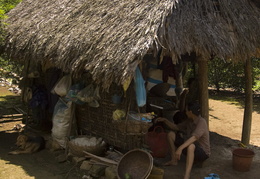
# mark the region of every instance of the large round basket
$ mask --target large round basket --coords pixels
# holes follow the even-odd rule
[[[119,179],[131,178],[132,179],[146,179],[149,175],[151,172],[153,165],[153,158],[150,153],[147,152],[143,150],[137,149],[135,149],[128,152],[124,155],[123,156],[119,162],[117,168],[117,175]]]

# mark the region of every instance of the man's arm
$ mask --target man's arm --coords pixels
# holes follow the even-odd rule
[[[180,157],[182,153],[183,148],[184,149],[195,142],[197,139],[195,136],[190,137],[188,140],[187,140],[177,149],[175,154],[177,159],[180,160]]]
[[[170,129],[175,130],[179,130],[178,126],[172,122],[171,123],[168,119],[160,117],[156,119],[156,122],[164,122]]]
[[[189,146],[189,145],[193,143],[198,139],[194,136],[191,137],[182,144],[179,148],[183,149],[182,150]]]

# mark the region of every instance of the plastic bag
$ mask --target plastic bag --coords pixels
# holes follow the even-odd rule
[[[90,101],[94,100],[95,96],[94,95],[94,86],[91,84],[89,85],[80,91],[78,92],[77,97],[78,99],[84,102],[92,102]]]
[[[114,121],[121,120],[125,119],[125,116],[126,114],[124,110],[120,110],[118,109],[114,111],[112,117]]]
[[[89,106],[94,107],[99,107],[99,104],[97,100],[101,99],[100,98],[99,92],[99,88],[97,85],[96,89],[93,84],[91,84],[89,85],[80,91],[78,92],[77,97],[80,101],[87,102]]]
[[[62,77],[55,86],[53,90],[53,94],[54,93],[60,96],[65,96],[68,92],[72,83],[72,80],[70,75],[66,75]]]
[[[65,98],[66,101],[71,101],[77,104],[81,105],[85,103],[86,102],[82,101],[78,98],[77,99],[77,95],[80,91],[81,90],[84,88],[84,85],[80,83],[78,83],[73,85],[72,85],[69,90]]]
[[[145,82],[143,78],[140,70],[139,67],[137,67],[135,73],[135,86],[136,96],[137,104],[139,107],[143,107],[146,103],[146,93]]]

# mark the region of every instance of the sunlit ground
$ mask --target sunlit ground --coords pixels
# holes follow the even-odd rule
[[[0,159],[0,178],[3,179],[32,179],[36,177],[26,176],[27,174],[22,168],[21,166],[13,165],[15,164],[10,164],[9,161],[7,161]],[[11,174],[13,173],[14,175]],[[22,177],[19,177],[20,176]]]

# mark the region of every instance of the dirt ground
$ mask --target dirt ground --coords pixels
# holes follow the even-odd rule
[[[219,175],[221,179],[260,179],[260,129],[256,128],[260,126],[260,116],[259,111],[253,113],[253,117],[251,135],[251,139],[249,148],[253,149],[255,153],[251,166],[250,171],[246,172],[241,172],[237,171],[232,168],[232,150],[239,147],[242,132],[243,114],[243,108],[229,103],[211,99],[209,102],[210,108],[210,122],[209,122],[211,146],[211,157],[204,163],[202,168],[196,167],[192,168],[191,179],[202,179],[211,173],[215,173]],[[8,152],[12,150],[18,134],[17,131],[12,130],[15,125],[23,123],[20,120],[16,121],[10,121],[6,118],[0,118],[0,141],[1,145],[0,150],[0,178],[11,179],[47,179],[58,179],[69,178],[73,179],[82,178],[84,172],[80,171],[78,166],[68,161],[62,162],[58,162],[58,156],[62,153],[58,152],[53,152],[47,149],[41,151],[33,154],[15,155],[8,155]],[[170,159],[168,155],[166,158],[160,159],[154,159],[154,164],[164,170],[164,179],[181,179],[185,168],[185,158],[184,156],[177,166],[161,166],[165,161]],[[13,114],[16,112],[9,109],[14,106],[23,108],[23,104],[17,103],[16,96],[6,90],[6,88],[0,87],[0,115]],[[3,94],[7,95],[9,97],[1,98]]]

